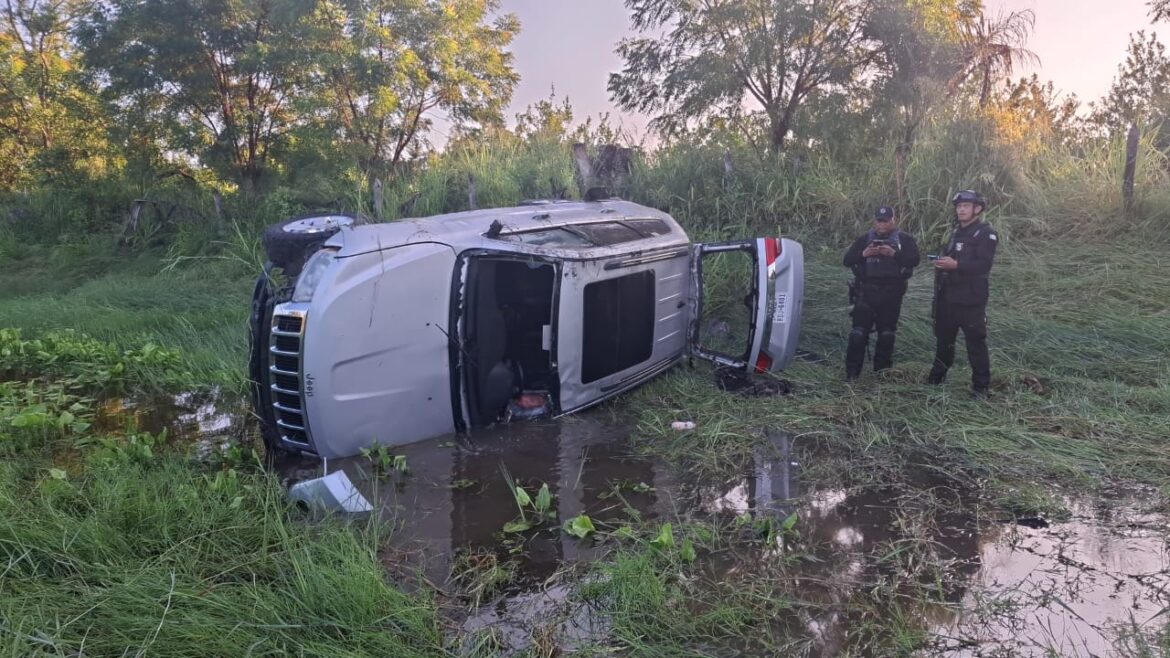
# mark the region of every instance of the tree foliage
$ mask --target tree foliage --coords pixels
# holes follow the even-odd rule
[[[1119,66],[1118,73],[1105,97],[1095,106],[1091,117],[1094,123],[1114,134],[1123,133],[1134,122],[1147,125],[1160,123],[1170,116],[1170,60],[1163,45],[1158,41],[1156,34],[1141,31],[1131,35],[1125,61]]]
[[[1170,19],[1170,0],[1151,0],[1148,4],[1150,8],[1150,15],[1152,20],[1156,22]]]
[[[981,11],[975,15],[969,15],[961,24],[962,63],[963,67],[961,77],[978,80],[979,86],[979,107],[986,107],[992,96],[993,87],[996,82],[1008,81],[1018,64],[1038,63],[1038,57],[1024,46],[1035,24],[1035,13],[1029,9],[989,18]]]
[[[77,54],[69,38],[69,29],[79,13],[87,8],[83,0],[7,0],[3,9],[3,22],[0,26],[0,136],[0,188],[10,188],[36,180],[76,174],[99,173],[111,155],[103,138],[104,117],[77,65]]]
[[[156,131],[163,143],[216,170],[225,177],[255,188],[288,140],[290,132],[303,118],[309,95],[306,53],[298,45],[310,2],[272,0],[107,0],[91,14],[81,33],[89,64],[106,77],[106,95],[142,129]]]
[[[875,109],[896,114],[896,124],[899,128],[897,139],[902,148],[908,148],[913,144],[915,132],[933,109],[950,98],[963,75],[964,69],[960,27],[975,10],[971,3],[960,0],[883,0],[868,26],[876,48]]]
[[[848,84],[870,55],[863,29],[875,0],[626,0],[634,27],[643,34],[665,29],[664,35],[623,39],[617,50],[626,62],[621,72],[610,75],[608,86],[612,99],[625,109],[656,113],[654,125],[668,134],[677,134],[694,120],[719,115],[737,115],[745,103],[757,105],[767,118],[771,145],[782,149],[801,106],[810,96],[830,86]]]
[[[511,14],[487,23],[499,0],[108,0],[91,14],[80,32],[90,66],[106,80],[105,94],[143,131],[153,131],[156,140],[229,178],[255,189],[271,172],[280,170],[296,149],[313,142],[351,158],[367,177],[384,174],[421,145],[437,111],[457,125],[499,121],[517,78],[505,48],[519,27]]]
[[[518,77],[512,67],[512,55],[505,50],[520,27],[515,15],[505,14],[489,22],[490,15],[498,10],[499,0],[456,0],[440,3],[424,0],[341,0],[321,2],[317,12],[320,37],[314,58],[330,110],[329,118],[356,152],[356,159],[367,177],[390,173],[406,156],[426,145],[425,136],[433,123],[432,114],[438,111],[458,127],[499,124]]]

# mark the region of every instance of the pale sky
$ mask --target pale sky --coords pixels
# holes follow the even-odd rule
[[[567,96],[573,105],[577,121],[609,111],[611,119],[640,135],[649,118],[614,110],[606,90],[607,75],[620,69],[623,62],[613,51],[618,41],[629,33],[628,14],[621,0],[502,0],[502,10],[518,15],[522,30],[512,44],[516,69],[521,76],[507,118],[548,95],[554,85],[559,99]],[[1041,58],[1040,66],[1019,71],[1016,77],[1037,72],[1042,80],[1053,80],[1058,91],[1077,94],[1083,103],[1100,98],[1105,93],[1125,55],[1129,33],[1144,29],[1163,33],[1162,43],[1170,43],[1170,24],[1150,25],[1146,0],[985,0],[988,15],[1032,8],[1037,21],[1027,46]]]

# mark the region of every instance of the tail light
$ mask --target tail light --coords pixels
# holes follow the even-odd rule
[[[762,374],[768,372],[771,368],[773,364],[773,359],[766,353],[761,351],[757,359],[755,366],[755,372],[758,374]]]
[[[782,249],[780,238],[764,238],[766,257],[766,265],[772,266],[780,254]]]

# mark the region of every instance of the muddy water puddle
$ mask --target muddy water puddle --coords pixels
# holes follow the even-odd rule
[[[324,468],[343,471],[393,529],[391,558],[421,565],[428,581],[444,583],[458,559],[480,560],[490,553],[499,561],[512,561],[513,583],[523,589],[544,582],[562,567],[595,559],[602,550],[592,541],[580,541],[560,531],[561,521],[587,514],[600,531],[633,522],[673,518],[679,510],[674,474],[659,461],[633,456],[626,446],[624,431],[612,424],[579,417],[557,422],[532,422],[478,433],[471,437],[448,437],[395,448],[392,453],[405,457],[406,472],[391,466],[380,470],[370,458],[333,459]],[[552,499],[547,518],[540,521],[532,506],[525,506],[525,517],[534,527],[525,532],[504,532],[505,526],[522,517],[508,479],[534,499],[546,484]],[[320,462],[299,461],[277,466],[293,482],[322,474]]]
[[[1125,654],[1126,645],[1117,638],[1132,637],[1134,631],[1153,635],[1170,623],[1170,524],[1165,516],[1145,510],[1141,501],[1155,499],[1156,491],[1133,491],[1121,501],[1066,500],[1072,518],[1040,529],[1016,524],[981,537],[977,557],[980,566],[961,602],[936,629],[939,639],[936,651],[949,656],[1101,656]]]
[[[250,431],[248,410],[244,401],[225,394],[217,388],[205,391],[188,391],[172,395],[163,395],[140,398],[110,398],[99,402],[94,429],[105,432],[144,432],[156,435],[165,434],[173,442],[190,444],[196,457],[204,458],[214,453],[220,453],[245,439]]]
[[[522,423],[465,437],[448,437],[389,450],[405,458],[405,470],[388,458],[381,469],[368,457],[328,462],[298,458],[277,465],[280,475],[291,483],[340,469],[346,472],[392,530],[384,560],[407,587],[435,586],[466,611],[453,622],[456,636],[491,633],[506,656],[551,642],[562,651],[606,642],[612,626],[605,613],[576,593],[590,562],[604,557],[617,541],[574,538],[561,530],[563,521],[587,514],[603,538],[623,526],[649,528],[691,520],[742,533],[742,519],[778,525],[796,513],[795,535],[761,547],[759,532],[745,548],[731,543],[715,554],[702,555],[694,568],[711,587],[770,578],[790,584],[786,594],[802,602],[801,615],[772,622],[807,655],[857,654],[856,629],[875,615],[874,592],[885,589],[900,600],[898,624],[907,617],[931,638],[917,653],[934,656],[1126,656],[1117,640],[1136,631],[1153,635],[1170,623],[1170,519],[1150,507],[1160,498],[1156,491],[1126,491],[1104,499],[1066,498],[1067,519],[1007,524],[972,492],[929,474],[885,487],[852,488],[802,480],[800,460],[818,458],[787,435],[777,432],[738,474],[715,481],[695,479],[686,468],[636,454],[628,447],[628,429],[602,411],[553,422]],[[243,406],[210,393],[107,406],[108,422],[124,422],[129,413],[140,431],[167,431],[213,449],[247,433]],[[508,478],[534,497],[543,484],[551,493],[550,517],[526,532],[503,532],[520,515]]]

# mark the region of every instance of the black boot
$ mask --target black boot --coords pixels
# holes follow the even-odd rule
[[[879,331],[873,358],[873,365],[875,373],[892,367],[893,363],[893,355],[896,336],[895,331]]]
[[[846,357],[846,380],[851,381],[857,379],[862,368],[868,343],[868,331],[859,327],[854,327],[849,334]]]

